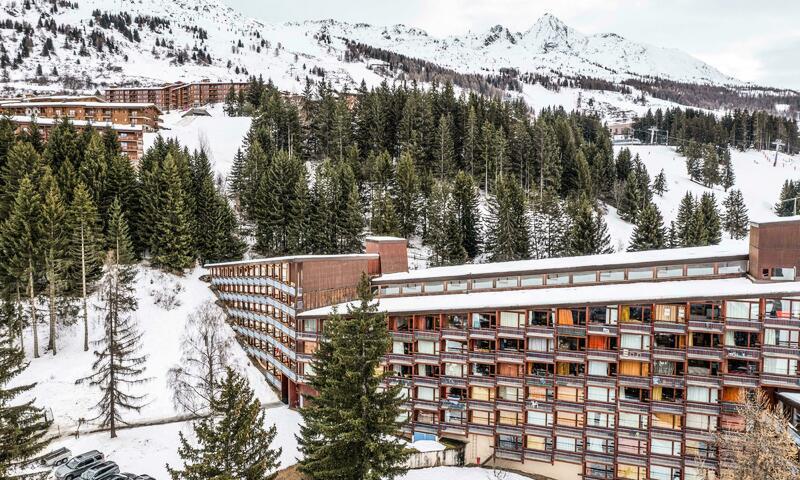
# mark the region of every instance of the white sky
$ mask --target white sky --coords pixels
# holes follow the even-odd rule
[[[353,22],[364,22],[379,25],[406,24],[424,29],[434,36],[459,35],[469,30],[481,31],[499,23],[514,31],[526,31],[543,13],[550,12],[575,29],[587,34],[613,32],[634,41],[684,50],[724,72],[740,79],[765,85],[800,89],[800,0],[469,0],[234,0],[222,0],[244,14],[268,22],[277,22],[332,18]]]

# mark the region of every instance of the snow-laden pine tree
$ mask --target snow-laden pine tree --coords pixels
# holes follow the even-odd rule
[[[637,219],[633,233],[628,247],[628,251],[636,251],[661,249],[666,247],[665,231],[661,214],[655,204],[651,202],[646,205],[642,210]]]
[[[183,469],[174,469],[167,465],[167,469],[173,480],[209,480],[213,479],[264,480],[274,478],[280,463],[281,448],[274,449],[272,445],[277,432],[275,426],[265,428],[265,414],[246,379],[228,367],[219,382],[219,393],[210,402],[210,415],[199,420],[193,426],[197,446],[192,445],[183,433],[179,433],[180,444],[178,452],[183,462]]]
[[[69,224],[71,229],[70,246],[70,252],[74,274],[72,280],[80,283],[81,313],[84,330],[84,352],[89,350],[88,303],[88,295],[90,287],[102,272],[103,257],[102,246],[104,241],[96,208],[92,201],[89,192],[80,181],[74,191],[68,213]]]
[[[231,365],[231,349],[233,345],[233,338],[226,333],[225,312],[211,301],[206,301],[197,307],[188,317],[181,343],[181,362],[168,371],[168,381],[173,393],[173,403],[176,408],[194,414],[204,414],[208,412],[213,401],[218,398],[222,380],[226,377],[226,368]]]
[[[46,435],[51,422],[46,418],[43,410],[34,406],[34,400],[30,398],[24,401],[17,399],[22,395],[26,395],[36,385],[32,384],[21,385],[12,381],[27,368],[24,351],[14,342],[15,333],[11,322],[0,322],[0,478],[11,478],[13,467],[20,466],[45,448],[49,441]],[[13,307],[12,303],[4,302],[3,307]],[[14,312],[7,312],[13,316]]]
[[[515,177],[507,175],[500,175],[495,182],[493,194],[489,198],[485,250],[492,261],[504,261],[525,259],[530,257],[530,226],[527,211],[525,194]]]
[[[729,234],[731,239],[742,239],[748,234],[749,222],[748,210],[745,204],[744,198],[740,190],[736,189],[730,191],[724,202],[723,229]]]
[[[118,424],[124,424],[123,415],[125,411],[140,411],[145,404],[146,395],[132,393],[133,388],[149,380],[143,377],[147,355],[141,354],[141,334],[132,315],[138,309],[133,283],[136,273],[126,220],[121,211],[120,203],[116,200],[112,205],[110,212],[108,239],[113,248],[107,252],[103,277],[99,285],[100,299],[99,309],[102,314],[104,334],[96,343],[95,360],[92,366],[93,373],[77,381],[99,388],[100,398],[95,407],[98,413],[94,420],[100,419],[100,425],[109,429],[111,438],[115,438]]]
[[[404,422],[398,420],[403,399],[399,395],[399,386],[384,383],[390,372],[381,372],[381,359],[391,345],[385,314],[378,312],[370,288],[368,278],[364,275],[358,285],[359,297],[355,305],[342,314],[336,314],[326,321],[324,334],[325,340],[320,342],[312,364],[313,371],[308,384],[319,393],[310,399],[301,411],[304,421],[297,439],[302,457],[300,471],[314,480],[345,479],[392,479],[405,472],[404,464],[409,452],[397,436]]]
[[[662,167],[658,175],[654,178],[653,183],[653,191],[660,196],[663,196],[664,193],[668,191],[667,183],[665,173]]]

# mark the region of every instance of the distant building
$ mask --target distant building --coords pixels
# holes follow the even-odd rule
[[[31,117],[57,119],[65,117],[71,120],[94,122],[109,122],[116,125],[141,126],[146,130],[151,131],[158,129],[162,111],[158,106],[152,103],[114,103],[82,100],[78,101],[37,101],[16,101],[0,103],[0,113],[13,116]]]
[[[113,130],[117,135],[122,154],[129,158],[134,165],[137,165],[143,154],[143,149],[144,125],[132,125],[116,124],[111,122],[105,121],[69,120],[76,129],[81,130],[90,126],[98,131]],[[9,119],[17,125],[17,133],[28,132],[34,122],[37,126],[42,134],[42,138],[46,141],[51,131],[61,120],[53,118],[39,118],[32,116],[10,116]]]
[[[385,312],[392,341],[381,367],[393,374],[387,382],[400,386],[405,401],[406,434],[417,437],[438,437],[464,442],[467,463],[482,463],[490,459],[499,466],[564,480],[656,479],[663,480],[697,480],[725,465],[716,448],[716,431],[743,429],[737,407],[745,396],[760,388],[797,423],[800,411],[800,280],[800,216],[788,219],[751,224],[750,243],[592,256],[450,266],[407,271],[406,239],[368,237],[364,254],[278,257],[207,265],[215,291],[241,344],[288,404],[298,406],[315,393],[307,383],[313,373],[313,356],[333,311],[346,314],[362,272],[370,276],[379,311]]]
[[[609,132],[612,136],[619,137],[629,138],[633,136],[634,125],[634,121],[625,121],[623,122],[607,124],[607,128]]]
[[[105,90],[106,99],[113,103],[138,102],[147,102],[152,103],[165,110],[183,110],[204,105],[224,102],[227,95],[231,89],[237,94],[248,87],[248,82],[213,82],[206,80],[188,83],[177,82],[160,86],[142,87],[113,87]]]

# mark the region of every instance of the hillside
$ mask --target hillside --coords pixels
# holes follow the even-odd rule
[[[347,44],[358,43],[396,55],[406,55],[413,63],[428,62],[448,78],[457,75],[491,76],[522,84],[508,94],[521,94],[536,109],[555,104],[569,109],[588,108],[611,118],[640,113],[635,106],[650,107],[666,106],[654,97],[673,99],[673,95],[652,95],[622,81],[651,82],[654,78],[673,83],[660,90],[700,88],[691,85],[705,85],[733,95],[745,88],[752,102],[753,94],[783,95],[787,92],[756,89],[679,50],[641,44],[612,33],[587,35],[571,28],[552,15],[542,16],[525,32],[513,32],[499,25],[486,30],[438,39],[419,29],[402,25],[382,26],[327,20],[273,24],[247,18],[218,0],[159,2],[152,0],[127,1],[125,11],[102,0],[55,1],[51,0],[1,1],[0,6],[0,65],[3,69],[5,95],[20,91],[98,91],[109,85],[130,84],[150,85],[179,80],[244,80],[250,75],[263,75],[285,91],[301,92],[307,78],[331,82],[338,89],[356,87],[362,80],[372,87],[387,79],[409,78],[408,72],[375,67],[382,62],[364,55],[353,55]],[[577,102],[578,93],[584,93],[583,103]]]

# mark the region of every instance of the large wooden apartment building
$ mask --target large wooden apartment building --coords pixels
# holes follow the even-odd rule
[[[152,103],[165,110],[182,110],[207,104],[224,102],[226,96],[231,89],[237,94],[248,86],[247,82],[213,82],[205,80],[191,83],[178,82],[161,86],[141,87],[116,87],[105,89],[105,95],[108,101],[113,103],[136,102],[147,102]]]
[[[560,479],[701,480],[721,466],[714,440],[717,430],[743,428],[736,406],[750,392],[762,388],[793,415],[800,412],[800,280],[800,218],[752,224],[749,244],[745,244],[445,267],[407,271],[405,239],[367,238],[365,254],[342,256],[300,256],[208,264],[214,288],[242,345],[289,405],[300,406],[313,391],[307,386],[312,357],[333,308],[344,313],[362,271],[370,275],[379,310],[386,312],[393,345],[384,358],[384,368],[394,373],[390,381],[403,387],[408,434],[424,438],[444,437],[465,442],[467,461],[481,463],[491,457],[499,465]]]

